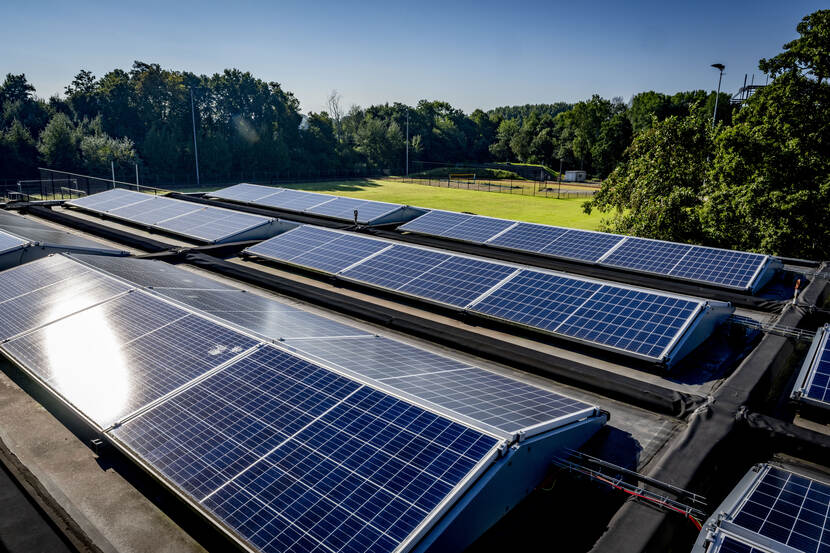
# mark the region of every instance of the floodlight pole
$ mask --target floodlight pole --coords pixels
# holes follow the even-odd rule
[[[713,111],[712,126],[714,128],[716,121],[718,103],[721,86],[722,76],[725,65],[720,63],[715,63],[710,66],[719,70],[719,78],[717,91],[714,109]]]
[[[406,121],[406,177],[409,178],[409,110],[407,106]]]
[[[200,187],[199,162],[198,159],[198,152],[196,132],[195,117],[195,113],[193,95],[192,86],[190,90],[191,110],[194,148],[195,163],[197,187]]]

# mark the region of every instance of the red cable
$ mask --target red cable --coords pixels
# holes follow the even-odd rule
[[[624,492],[630,495],[644,499],[663,506],[679,513],[683,514],[690,519],[698,531],[702,530],[702,525],[690,514],[674,506],[660,500],[646,496],[619,486],[611,481],[597,475],[590,475],[608,484],[614,488]]]

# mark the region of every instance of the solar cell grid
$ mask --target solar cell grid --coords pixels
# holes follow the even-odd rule
[[[76,259],[97,268],[141,286],[155,287],[199,289],[233,289],[215,280],[189,270],[185,270],[160,260],[89,255],[72,254],[70,259]]]
[[[83,269],[78,267],[67,258],[59,255],[53,255],[9,269],[0,273],[0,303],[21,295],[55,283],[68,278],[79,275],[84,273]]]
[[[3,344],[3,349],[43,380],[54,390],[104,429],[128,414],[253,347],[257,342],[243,335],[140,292],[133,292],[65,318]]]
[[[328,230],[307,225],[302,225],[246,249],[246,251],[252,254],[283,261],[289,261],[302,254],[310,251],[337,238],[338,234]]]
[[[601,285],[591,282],[572,279],[551,274],[528,270],[522,270],[519,274],[485,298],[469,307],[472,311],[545,330],[552,331],[562,323],[574,310],[599,289]]]
[[[724,250],[694,246],[686,256],[669,274],[677,277],[714,283],[737,288],[748,288],[751,284],[753,277],[765,259],[763,255],[744,252]]]
[[[692,246],[659,241],[628,237],[620,245],[601,261],[602,264],[642,271],[667,274],[692,250]]]
[[[151,196],[137,192],[119,188],[115,188],[109,190],[83,197],[70,200],[68,204],[87,208],[98,211],[105,211],[128,205],[136,202],[148,200]]]
[[[555,332],[572,337],[655,358],[659,358],[699,306],[697,302],[604,285],[559,326]]]
[[[725,536],[720,544],[713,547],[710,551],[710,553],[768,553],[767,550],[755,547],[730,536]]]
[[[825,332],[819,350],[816,355],[809,383],[806,392],[807,397],[814,400],[830,404],[830,348],[828,348],[828,336],[830,336],[830,332]]]
[[[568,229],[528,223],[521,223],[497,237],[487,241],[487,243],[496,246],[507,248],[534,252],[538,252],[553,241],[566,233]]]
[[[335,236],[332,241],[325,244],[325,247],[320,247],[304,252],[292,259],[293,263],[314,268],[331,273],[337,273],[364,259],[369,256],[389,247],[390,243],[359,236],[336,233],[330,233]]]
[[[514,267],[458,256],[454,256],[449,259],[418,276],[399,288],[400,292],[411,294],[459,307],[463,307],[467,305],[508,276],[517,271]]]
[[[390,289],[395,290],[406,284],[410,281],[451,258],[451,255],[429,250],[398,245],[394,246],[342,273],[341,276]]]
[[[830,508],[830,485],[771,466],[769,471],[761,477],[756,486],[736,509],[732,516],[733,522],[739,526],[805,553],[813,553],[830,549],[830,524],[828,524],[828,508]]]
[[[509,221],[479,216],[473,216],[455,225],[444,230],[442,236],[448,237],[475,243],[482,243],[516,223]]]
[[[265,206],[292,211],[302,211],[329,201],[333,200],[334,196],[294,190],[290,190],[286,189],[278,194],[268,196],[257,201],[257,203]]]
[[[176,201],[165,198],[153,197],[152,199],[111,210],[109,213],[114,216],[122,217],[136,222],[148,224],[156,224],[161,221],[201,210],[204,207],[194,204],[190,204]]]
[[[375,390],[365,387],[267,346],[234,363],[173,398],[110,432],[254,545],[264,551],[392,551],[425,521],[450,492],[496,451],[497,440]],[[277,407],[296,408],[296,398],[304,398],[300,419]],[[217,398],[231,398],[219,405]],[[257,414],[248,410],[257,405]],[[244,462],[255,459],[240,469]]]
[[[420,233],[441,235],[443,231],[474,217],[473,215],[461,213],[436,210],[433,210],[399,227],[400,230]]]
[[[241,183],[216,191],[212,192],[208,195],[215,197],[243,202],[255,202],[259,199],[282,192],[283,189],[250,184],[246,183]]]
[[[550,255],[585,261],[594,262],[624,238],[616,235],[577,230],[571,229],[538,251]]]

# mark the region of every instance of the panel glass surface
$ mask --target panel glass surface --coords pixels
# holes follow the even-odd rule
[[[667,274],[692,250],[692,246],[667,242],[629,237],[607,257],[600,264],[663,274]]]
[[[71,254],[71,258],[76,258],[92,266],[141,286],[154,287],[200,289],[237,289],[202,275],[170,264],[160,260],[75,254]]]
[[[732,521],[739,526],[805,553],[825,552],[830,549],[830,523],[828,519],[828,508],[830,508],[830,485],[807,478],[775,467],[771,467],[747,498],[736,509]]]
[[[54,245],[85,247],[113,250],[113,248],[89,239],[81,237],[76,235],[22,216],[10,211],[0,210],[0,228],[33,242],[44,242]]]
[[[80,310],[127,291],[130,287],[73,262],[62,256],[53,255],[0,273],[0,339],[6,339]]]
[[[472,311],[522,324],[543,330],[553,331],[582,303],[602,286],[599,284],[528,270],[523,271],[481,301],[470,307]]]
[[[527,223],[519,223],[516,227],[512,228],[496,238],[486,243],[496,246],[513,249],[532,252],[538,252],[553,241],[564,234],[569,230],[563,228]]]
[[[371,335],[369,333],[315,314],[307,312],[292,306],[251,293],[239,290],[218,291],[214,290],[194,290],[157,288],[156,292],[171,298],[230,322],[244,327],[256,333],[271,339],[308,338],[339,336]]]
[[[195,204],[191,204],[161,197],[153,197],[152,199],[111,210],[109,213],[114,216],[118,216],[132,221],[151,225],[155,225],[161,221],[201,210],[205,207]]]
[[[576,230],[571,229],[566,232],[543,248],[538,252],[549,255],[584,261],[595,262],[622,239],[621,236],[596,232]]]
[[[307,251],[293,258],[292,263],[309,267],[331,273],[336,273],[373,254],[389,247],[390,243],[359,236],[334,233],[336,235],[334,240],[321,247]]]
[[[767,549],[761,549],[748,544],[738,539],[729,536],[725,536],[720,544],[712,549],[710,553],[768,553]]]
[[[302,191],[285,189],[278,194],[273,195],[260,199],[257,203],[264,206],[293,211],[303,211],[309,208],[334,199],[334,196]]]
[[[514,221],[509,221],[480,216],[473,216],[443,231],[440,235],[445,237],[454,238],[469,242],[482,243],[504,230],[513,225]]]
[[[556,332],[564,335],[659,359],[666,348],[678,334],[699,306],[698,302],[610,286],[603,286],[557,328]]]
[[[358,222],[363,223],[367,223],[380,216],[388,213],[403,206],[396,204],[361,200],[343,197],[339,197],[329,202],[308,209],[308,212],[320,215],[324,215],[350,221],[354,220],[354,210],[358,209]]]
[[[203,208],[203,209],[156,223],[159,228],[192,236],[208,241],[215,241],[231,235],[239,233],[263,224],[269,220],[264,217],[214,208]]]
[[[242,183],[209,193],[208,196],[242,202],[255,202],[259,199],[282,192],[283,189],[250,184],[246,183]]]
[[[173,398],[111,432],[257,548],[265,552],[346,551],[393,552],[474,469],[477,464],[492,455],[498,440],[266,346]]]
[[[406,246],[394,245],[393,247],[340,274],[345,277],[387,288],[392,290],[396,290],[410,281],[451,258],[451,255],[429,250]]]
[[[280,261],[289,261],[302,254],[308,252],[341,236],[340,234],[326,229],[307,225],[303,225],[280,234],[246,249],[248,253]]]
[[[5,343],[2,348],[98,425],[104,428],[254,346],[257,342],[243,335],[140,292],[133,292],[75,314]]]
[[[400,230],[442,236],[445,231],[456,225],[474,217],[473,215],[447,211],[433,210],[397,228]]]
[[[97,211],[105,211],[128,205],[136,202],[148,200],[153,197],[146,194],[119,188],[109,190],[83,197],[70,200],[65,203]]]
[[[744,252],[725,250],[694,246],[687,256],[668,274],[672,276],[712,283],[743,289],[749,288],[757,271],[766,259],[763,255]]]
[[[16,249],[26,244],[27,242],[15,236],[9,234],[0,230],[0,254],[4,253],[8,251]]]
[[[398,291],[445,303],[462,308],[467,305],[515,271],[514,267],[458,256],[454,256],[401,286]]]
[[[830,404],[830,348],[828,348],[828,336],[830,336],[830,332],[825,332],[821,349],[817,352],[812,372],[811,380],[805,394],[809,398],[818,401]]]

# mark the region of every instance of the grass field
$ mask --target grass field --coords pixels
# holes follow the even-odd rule
[[[408,205],[455,211],[461,211],[509,219],[577,228],[595,230],[600,223],[600,214],[586,215],[581,207],[586,198],[558,199],[436,187],[388,179],[354,181],[302,183],[281,186],[292,188]]]

